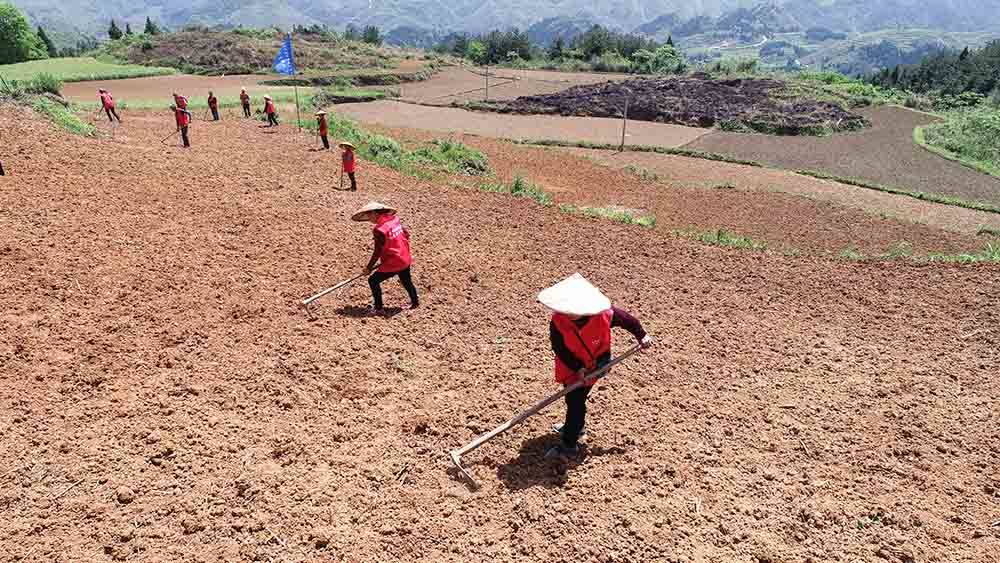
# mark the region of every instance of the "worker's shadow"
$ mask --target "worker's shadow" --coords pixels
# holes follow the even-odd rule
[[[370,307],[353,305],[348,305],[336,308],[335,313],[339,315],[354,318],[391,318],[401,313],[403,309],[399,307],[386,307],[382,312],[376,313]]]
[[[559,444],[559,436],[553,433],[533,437],[524,441],[517,457],[497,468],[497,476],[509,490],[522,490],[534,487],[556,488],[564,485],[568,476],[568,472],[586,463],[588,458],[623,454],[624,450],[618,447],[609,448],[591,447],[584,443],[580,443],[580,452],[574,459],[545,459],[545,453],[551,448]]]

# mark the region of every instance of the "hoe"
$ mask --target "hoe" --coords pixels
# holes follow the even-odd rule
[[[518,425],[556,401],[593,380],[598,380],[606,376],[611,368],[641,350],[641,345],[636,345],[608,363],[585,376],[583,380],[566,387],[557,393],[542,400],[503,424],[477,438],[463,447],[451,451],[449,455],[452,462],[455,466],[474,486],[478,487],[477,483],[466,469],[462,466],[461,459],[463,455],[473,451],[503,433]]]
[[[311,319],[313,317],[311,307],[312,303],[341,288],[351,284],[359,279],[368,275],[365,273],[361,273],[347,280],[341,282],[310,297],[301,301],[302,307],[306,310]]]

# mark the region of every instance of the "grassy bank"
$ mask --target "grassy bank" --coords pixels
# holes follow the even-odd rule
[[[953,111],[944,114],[945,121],[917,128],[914,132],[914,141],[922,147],[943,157],[992,176],[1000,177],[1000,109],[986,105],[970,109]]]
[[[327,115],[328,134],[332,143],[346,141],[355,144],[357,153],[361,158],[409,175],[422,178],[432,177],[435,173],[459,173],[475,176],[489,176],[493,174],[487,158],[482,152],[450,139],[436,140],[427,145],[414,150],[406,150],[396,139],[366,131],[352,120],[332,113]],[[318,125],[315,119],[304,119],[300,122],[303,128],[314,133],[318,132]]]
[[[172,68],[117,64],[99,61],[89,56],[79,58],[57,58],[6,65],[0,65],[0,75],[6,80],[13,80],[24,81],[30,80],[40,74],[48,74],[63,82],[73,82],[97,80],[110,80],[175,74],[176,70]]]
[[[29,102],[30,107],[61,128],[74,134],[86,136],[95,136],[97,132],[94,126],[81,120],[75,113],[65,106],[58,102],[50,98],[43,96],[37,96]]]

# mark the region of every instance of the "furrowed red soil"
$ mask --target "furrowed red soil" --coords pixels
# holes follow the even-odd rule
[[[730,155],[792,170],[816,170],[844,177],[855,178],[889,186],[986,202],[1000,205],[1000,180],[934,154],[918,146],[912,138],[915,127],[932,123],[937,118],[899,107],[868,108],[858,112],[872,121],[872,127],[856,133],[835,135],[827,137],[778,137],[714,131],[689,144],[686,148]]]
[[[8,561],[762,561],[995,561],[1000,550],[997,407],[999,271],[996,266],[965,267],[897,262],[852,262],[721,249],[630,226],[575,217],[521,199],[420,181],[360,162],[360,193],[336,192],[336,155],[306,151],[310,142],[285,127],[271,134],[253,122],[196,123],[191,151],[158,144],[172,126],[169,116],[130,114],[115,141],[68,137],[21,109],[2,108],[4,176],[0,178],[0,505],[0,551]],[[579,270],[641,319],[658,343],[639,359],[625,362],[590,398],[587,445],[579,462],[562,464],[542,460],[560,404],[465,458],[482,487],[474,492],[455,476],[445,453],[553,391],[546,313],[534,300],[538,290]],[[412,235],[422,308],[381,319],[361,315],[369,296],[363,283],[326,299],[311,322],[296,305],[301,298],[354,274],[368,259],[370,232],[347,215],[371,197],[397,205]],[[388,306],[406,300],[397,284],[386,284]],[[628,335],[617,334],[617,351],[628,346]]]
[[[212,91],[217,96],[238,96],[241,88],[246,88],[255,105],[262,105],[262,97],[267,94],[286,93],[294,92],[292,87],[263,86],[258,84],[262,80],[275,79],[268,75],[216,76],[173,75],[132,79],[67,83],[63,85],[62,92],[67,99],[74,102],[97,103],[97,88],[108,89],[114,96],[116,101],[127,104],[129,100],[154,100],[160,98],[164,99],[164,109],[173,103],[171,93],[176,92],[191,98],[207,98],[208,92]],[[300,88],[300,93],[304,94],[309,90]]]

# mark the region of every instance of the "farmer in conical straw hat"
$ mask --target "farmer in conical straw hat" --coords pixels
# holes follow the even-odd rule
[[[318,122],[319,134],[325,150],[329,150],[330,146],[328,138],[328,125],[326,117],[326,112],[322,110],[316,112],[317,122]]]
[[[614,306],[602,292],[577,273],[538,294],[538,301],[553,311],[550,323],[550,340],[555,356],[555,381],[566,386],[579,382],[587,374],[605,365],[611,360],[612,327],[620,327],[630,332],[645,349],[653,343],[637,319],[625,311]],[[546,458],[575,456],[578,452],[578,441],[584,430],[587,398],[596,380],[592,380],[566,396],[567,411],[564,424],[555,426],[554,430],[561,435],[561,444],[546,452]]]
[[[342,157],[342,172],[347,174],[351,182],[351,186],[350,191],[357,191],[357,186],[355,174],[356,168],[355,146],[349,142],[344,141],[339,143],[339,147],[343,150]]]
[[[265,103],[264,112],[267,116],[268,122],[268,127],[277,126],[279,125],[276,115],[276,111],[274,103],[270,96],[265,95],[263,99],[264,99]]]
[[[367,274],[371,274],[368,281],[372,292],[375,312],[380,313],[384,311],[381,287],[381,283],[397,275],[410,298],[412,308],[416,309],[419,305],[418,295],[411,276],[411,266],[412,262],[408,232],[403,227],[395,209],[381,203],[373,201],[365,205],[352,216],[353,221],[373,223],[374,251],[363,271]]]

